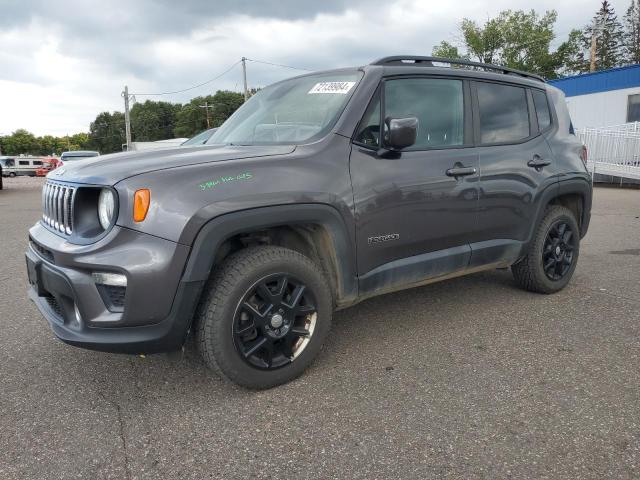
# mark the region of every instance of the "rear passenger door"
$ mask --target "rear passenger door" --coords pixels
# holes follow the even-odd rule
[[[544,91],[520,85],[494,82],[476,81],[472,87],[474,103],[474,127],[480,158],[479,241],[493,241],[494,254],[499,257],[505,253],[498,246],[496,240],[504,240],[502,247],[514,250],[519,246],[515,243],[526,240],[536,214],[537,198],[543,189],[557,182],[557,169],[544,134],[551,129],[551,115]],[[474,252],[481,249],[487,245],[472,245]],[[492,259],[486,256],[483,263],[490,263]],[[534,104],[534,97],[538,105],[537,114]]]

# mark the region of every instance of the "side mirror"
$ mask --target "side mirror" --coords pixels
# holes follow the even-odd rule
[[[386,129],[385,136],[385,140],[388,147],[393,150],[400,150],[415,144],[416,140],[419,121],[416,117],[396,118],[386,117],[385,122]]]

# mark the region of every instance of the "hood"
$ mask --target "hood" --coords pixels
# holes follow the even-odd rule
[[[153,171],[174,168],[184,166],[239,159],[289,154],[295,150],[294,145],[250,146],[204,145],[206,146],[182,147],[136,152],[127,152],[107,155],[65,163],[64,166],[50,172],[46,177],[56,180],[99,185],[113,185],[120,181],[133,176]]]

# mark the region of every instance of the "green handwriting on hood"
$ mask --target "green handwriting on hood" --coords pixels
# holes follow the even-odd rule
[[[253,177],[252,173],[248,172],[244,172],[235,176],[222,176],[216,179],[210,180],[206,182],[199,184],[199,188],[203,191],[214,188],[218,187],[220,185],[238,181],[246,181],[252,179]]]

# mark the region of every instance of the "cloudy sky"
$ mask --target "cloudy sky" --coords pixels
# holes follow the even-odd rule
[[[325,0],[321,1],[289,0],[272,1],[262,0],[107,0],[0,0],[0,136],[24,127],[36,134],[64,135],[88,130],[89,123],[101,111],[123,110],[120,93],[126,83],[139,101],[147,98],[183,102],[192,97],[225,89],[240,90],[242,86],[241,67],[237,65],[216,81],[188,92],[160,97],[148,97],[139,94],[180,90],[205,81],[223,72],[242,57],[308,69],[318,69],[365,64],[378,57],[393,54],[430,54],[433,46],[443,40],[456,41],[458,24],[464,16],[481,22],[505,9],[535,9],[540,13],[555,7],[559,15],[556,26],[557,42],[563,40],[572,27],[582,27],[599,7],[599,0],[539,0],[534,3],[523,0]],[[249,87],[262,86],[296,74],[296,70],[248,62]],[[620,18],[627,8],[628,0],[612,1]]]

